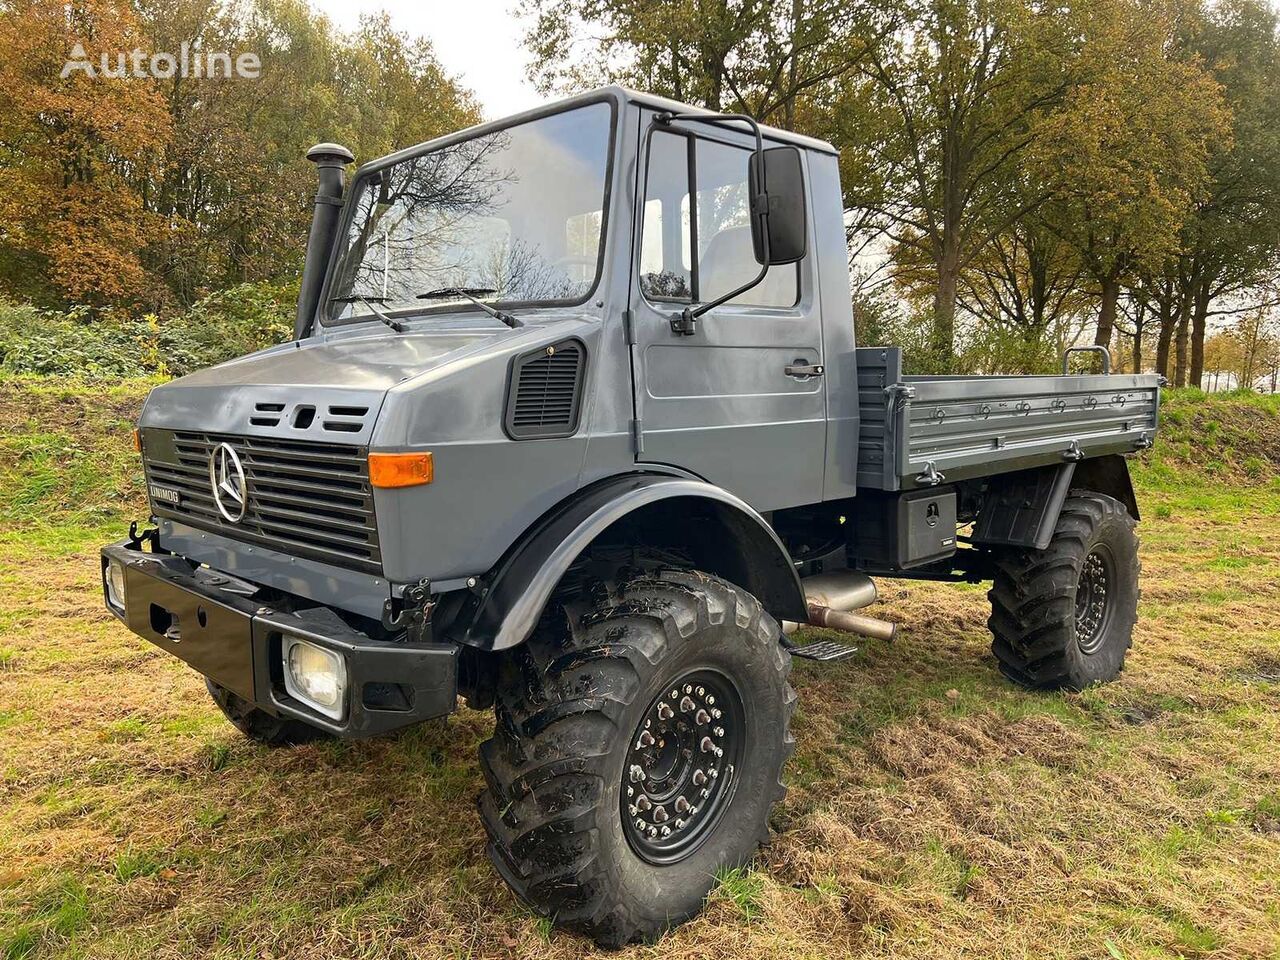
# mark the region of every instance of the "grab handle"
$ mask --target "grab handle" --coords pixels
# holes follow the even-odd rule
[[[1064,350],[1063,361],[1063,375],[1070,375],[1069,360],[1071,353],[1086,352],[1096,352],[1101,353],[1103,374],[1108,376],[1111,372],[1111,355],[1109,350],[1106,346],[1098,345],[1089,345],[1085,346],[1074,346]]]

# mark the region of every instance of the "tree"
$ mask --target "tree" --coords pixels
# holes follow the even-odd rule
[[[865,7],[842,0],[709,0],[523,0],[520,10],[534,24],[524,42],[533,55],[529,76],[543,92],[570,92],[609,82],[626,83],[715,110],[730,109],[745,111],[759,119],[794,128],[807,100],[848,74],[866,51]]]
[[[1053,14],[1019,0],[930,0],[889,9],[873,21],[875,38],[852,80],[846,80],[827,110],[824,133],[842,148],[847,206],[872,211],[893,245],[899,280],[918,295],[927,289],[931,302],[928,364],[935,369],[949,369],[954,364],[957,304],[965,271],[987,250],[987,245],[1045,201],[1044,191],[1019,189],[1020,160],[1064,92],[1063,48],[1066,38]]]
[[[1174,21],[1170,11],[1142,0],[1081,0],[1073,11],[1083,39],[1072,66],[1073,82],[1062,109],[1044,124],[1032,158],[1032,174],[1054,195],[1044,214],[1057,233],[1075,248],[1088,274],[1098,289],[1100,300],[1095,344],[1110,345],[1122,287],[1143,268],[1156,268],[1179,251],[1179,233],[1192,203],[1208,180],[1206,164],[1211,142],[1228,135],[1226,114],[1217,85],[1195,61],[1177,56],[1172,44]]]
[[[315,174],[303,154],[317,140],[338,140],[365,160],[479,122],[479,111],[472,97],[442,70],[428,43],[394,31],[385,15],[362,19],[354,34],[340,35],[299,0],[259,0],[241,5],[214,0],[140,0],[144,27],[156,49],[194,48],[257,51],[264,65],[259,79],[214,82],[178,77],[162,82],[174,132],[164,152],[164,177],[138,186],[149,208],[170,223],[169,237],[152,264],[182,306],[211,290],[235,283],[276,277],[297,269],[309,221]]]
[[[6,174],[0,180],[0,280],[9,290],[42,303],[69,301],[98,306],[144,298],[151,283],[142,263],[143,251],[163,234],[164,221],[148,215],[129,182],[154,172],[154,155],[171,133],[163,102],[148,82],[128,77],[102,81],[79,69],[63,75],[69,53],[79,45],[89,62],[97,64],[105,53],[114,71],[117,51],[130,51],[141,42],[137,21],[129,5],[111,0],[10,0],[0,4],[0,153]]]
[[[1183,43],[1188,50],[1201,57],[1222,89],[1231,114],[1229,134],[1209,141],[1208,187],[1198,196],[1181,236],[1180,286],[1189,316],[1189,381],[1199,387],[1202,381],[1206,330],[1216,304],[1230,300],[1274,275],[1280,255],[1280,102],[1274,94],[1280,87],[1280,17],[1265,0],[1226,0],[1202,10],[1197,7],[1185,20]]]
[[[439,66],[428,43],[392,30],[385,16],[364,19],[351,35],[339,33],[300,0],[137,0],[134,6],[107,0],[0,0],[0,154],[8,169],[0,184],[0,292],[49,304],[86,303],[99,306],[185,307],[208,292],[241,282],[288,278],[301,263],[315,181],[304,151],[318,140],[343,140],[364,160],[479,121],[475,100]],[[81,73],[58,75],[76,41],[93,62],[103,53],[194,50],[257,53],[263,65],[258,78],[157,77],[91,78]]]
[[[1079,285],[1082,268],[1073,251],[1032,212],[996,235],[962,275],[959,305],[974,318],[1006,333],[1017,342],[1015,355],[1022,359],[1011,369],[1024,373],[1039,372],[1056,367],[1063,346],[1057,337],[1065,322],[1084,313],[1086,298]]]

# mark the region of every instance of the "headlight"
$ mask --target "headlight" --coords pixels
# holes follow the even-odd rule
[[[285,635],[283,639],[283,658],[285,687],[290,696],[302,702],[324,715],[337,720],[342,718],[345,705],[346,673],[345,662],[339,655],[301,639]]]
[[[112,558],[107,564],[106,575],[107,601],[114,608],[121,611],[125,609],[126,594],[124,565]]]

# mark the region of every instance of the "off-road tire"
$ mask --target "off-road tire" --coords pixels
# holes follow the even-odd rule
[[[1135,522],[1123,504],[1108,495],[1074,488],[1063,506],[1051,543],[1045,550],[1014,550],[998,558],[993,588],[989,593],[992,609],[989,626],[994,638],[993,650],[1002,672],[1010,679],[1029,688],[1078,690],[1114,679],[1122,669],[1137,617],[1140,567]]]
[[[234,726],[247,738],[263,745],[274,747],[292,746],[330,737],[327,733],[300,720],[269,714],[211,680],[206,679],[206,685],[211,697],[229,721]]]
[[[480,756],[487,787],[478,800],[491,858],[500,874],[525,902],[563,928],[588,935],[606,949],[654,938],[697,913],[721,870],[745,865],[768,838],[768,812],[785,794],[780,772],[795,743],[788,728],[797,696],[789,685],[790,657],[779,642],[780,627],[755,598],[724,580],[694,571],[664,571],[606,584],[550,610],[529,642],[506,655],[499,671],[495,735],[481,746]],[[725,709],[725,717],[737,715],[740,764],[714,783],[732,783],[719,805],[699,811],[700,841],[675,862],[656,864],[637,853],[647,840],[632,838],[634,821],[626,811],[637,743],[656,709],[669,718],[674,711],[665,707],[672,685],[697,674],[730,681],[741,712]],[[695,783],[709,783],[700,767],[689,774]],[[684,700],[671,698],[677,712]]]

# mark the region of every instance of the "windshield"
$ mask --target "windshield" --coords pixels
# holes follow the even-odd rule
[[[487,301],[518,303],[581,302],[594,290],[601,258],[612,111],[608,103],[595,103],[468,139],[398,162],[359,182],[354,212],[343,240],[331,291],[331,318],[340,320],[371,315],[369,303],[386,312],[422,310],[443,303],[470,304],[460,289]]]

